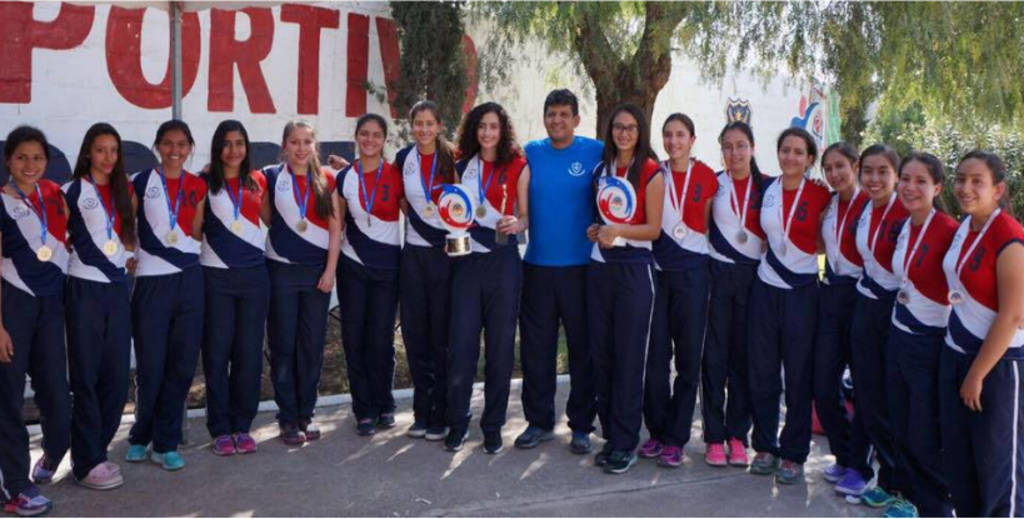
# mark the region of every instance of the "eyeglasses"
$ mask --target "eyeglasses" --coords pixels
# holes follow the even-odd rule
[[[615,123],[612,127],[613,132],[620,133],[624,133],[626,132],[631,133],[635,133],[639,130],[637,125],[626,125]]]

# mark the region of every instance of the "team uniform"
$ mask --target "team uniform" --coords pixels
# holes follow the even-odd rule
[[[316,213],[314,196],[307,175],[294,175],[287,163],[264,168],[270,200],[271,217],[266,248],[267,263],[271,284],[271,298],[267,324],[271,371],[276,403],[279,409],[277,419],[281,425],[303,426],[312,420],[322,366],[330,295],[317,289],[317,284],[326,266],[329,243],[329,217],[321,217]],[[335,189],[335,177],[324,169],[325,196],[330,196]]]
[[[828,190],[803,178],[796,190],[784,190],[782,176],[768,181],[765,187],[760,215],[761,225],[767,237],[768,246],[763,254],[750,294],[750,306],[759,310],[758,318],[748,321],[750,389],[754,425],[753,446],[757,452],[765,452],[802,465],[808,456],[811,436],[812,360],[818,301],[818,263],[816,251],[820,230],[821,217],[831,200]],[[784,428],[779,436],[779,396],[783,388],[780,365],[784,368],[786,416]]]
[[[1006,352],[984,379],[980,412],[974,412],[965,406],[959,394],[960,388],[999,311],[999,291],[996,266],[999,254],[1009,245],[1024,242],[1024,228],[1006,212],[997,210],[979,231],[971,230],[969,217],[962,222],[941,265],[950,289],[949,299],[952,304],[940,361],[939,394],[944,471],[957,515],[963,517],[1020,516],[1024,511],[1024,459],[1021,454],[1024,413],[1020,363],[1024,360],[1024,330],[1017,328]]]
[[[68,448],[71,406],[67,374],[64,322],[63,289],[68,262],[65,240],[67,221],[61,189],[52,181],[40,179],[34,191],[12,196],[5,191],[0,194],[0,234],[3,254],[0,269],[2,280],[2,320],[15,350],[11,362],[0,363],[0,495],[5,504],[33,487],[29,479],[29,437],[21,415],[26,374],[31,376],[34,398],[42,416],[43,452],[55,464],[62,459]],[[48,246],[51,256],[44,262],[39,250]]]
[[[717,173],[718,188],[713,202],[708,234],[711,283],[705,348],[703,353],[701,403],[704,443],[719,444],[734,438],[746,445],[751,422],[748,364],[747,324],[750,319],[749,293],[760,259],[764,236],[760,223],[760,210],[764,177],[752,175],[738,181],[725,171]]]
[[[437,171],[437,153],[425,155],[419,153],[414,144],[399,151],[396,156],[395,167],[402,176],[404,192],[408,207],[405,232],[405,243],[401,253],[399,279],[402,336],[414,389],[413,406],[414,422],[428,429],[442,430],[446,424],[447,399],[446,394],[448,338],[451,299],[450,282],[450,261],[444,250],[446,231],[437,214],[436,203],[442,182],[441,175]],[[428,204],[434,204],[431,210],[427,210]]]
[[[701,162],[691,159],[688,171],[673,171],[667,162],[663,164],[666,179],[661,234],[652,244],[656,271],[656,285],[644,387],[644,418],[651,437],[664,444],[682,448],[689,441],[701,370],[701,357],[704,341],[710,284],[708,230],[706,209],[718,190],[718,180],[713,170]],[[674,355],[677,375],[670,386],[670,363]]]
[[[475,199],[475,203],[485,208],[485,216],[476,215],[476,222],[469,230],[472,251],[470,255],[453,260],[451,284],[450,349],[448,357],[448,423],[454,430],[466,431],[470,417],[470,399],[480,351],[480,334],[483,327],[485,348],[485,405],[480,424],[484,433],[498,433],[505,422],[514,359],[515,329],[522,275],[517,237],[508,235],[506,244],[496,244],[496,227],[501,215],[514,215],[517,205],[517,182],[527,161],[517,156],[503,165],[482,161],[478,154],[455,164],[462,183]]]
[[[856,230],[859,217],[869,203],[869,196],[858,188],[850,200],[842,201],[838,193],[833,193],[821,230],[826,255],[825,276],[819,291],[818,319],[813,360],[813,386],[814,408],[829,441],[829,447],[839,467],[858,471],[865,482],[872,477],[870,446],[864,433],[860,412],[848,417],[842,390],[843,371],[851,364],[851,338],[852,310],[857,298],[856,284],[863,268],[863,261],[856,247]]]
[[[199,263],[200,243],[190,235],[198,204],[207,194],[206,184],[201,178],[182,169],[178,179],[165,178],[162,171],[153,169],[132,175],[132,188],[140,198],[137,211],[137,230],[139,245],[136,255],[137,263],[131,303],[137,384],[136,421],[129,434],[129,444],[146,446],[152,442],[152,452],[159,454],[175,451],[182,438],[183,409],[200,354],[204,309],[204,288],[203,273]]]
[[[893,272],[901,281],[891,320],[892,327],[886,347],[886,384],[895,450],[895,460],[905,478],[905,495],[916,507],[922,517],[947,517],[951,515],[946,478],[941,466],[942,460],[939,420],[938,380],[940,355],[944,345],[945,326],[949,316],[948,287],[942,269],[943,258],[958,227],[957,222],[946,214],[933,209],[922,225],[914,226],[908,218],[900,231],[892,262]]]
[[[340,197],[346,201],[345,228],[337,271],[337,290],[341,316],[341,328],[354,414],[358,420],[369,419],[375,420],[383,414],[392,414],[395,409],[392,388],[395,366],[394,327],[399,297],[399,272],[401,251],[399,229],[400,201],[405,197],[401,172],[381,157],[379,169],[362,170],[360,160],[342,170],[337,177],[337,189]]]
[[[624,244],[603,250],[597,242],[592,245],[591,261],[587,274],[587,309],[594,380],[602,435],[608,441],[605,450],[633,452],[637,447],[642,418],[645,364],[653,308],[654,290],[652,241],[626,240]],[[646,225],[646,187],[661,174],[661,166],[653,160],[647,158],[641,168],[641,173],[636,186],[636,210],[628,225]],[[595,167],[595,176],[612,175],[622,178],[627,176],[626,168],[606,167],[602,161]],[[650,203],[663,203],[659,200]]]
[[[240,177],[226,179],[218,191],[210,189],[204,211],[200,257],[205,279],[205,315],[202,357],[207,393],[207,428],[212,438],[239,433],[248,433],[258,408],[263,361],[264,324],[267,318],[270,296],[270,282],[264,254],[267,234],[260,221],[260,210],[268,195],[267,181],[262,172],[253,170],[249,175],[250,184],[241,181]]]
[[[96,185],[89,176],[67,182],[63,189],[69,207],[68,232],[72,247],[65,295],[69,373],[71,390],[74,394],[71,427],[71,446],[72,468],[76,479],[83,480],[94,467],[108,460],[107,449],[119,426],[128,392],[130,372],[131,324],[130,295],[125,266],[129,254],[121,241],[122,215],[117,212],[110,184]],[[134,194],[130,182],[127,186],[130,199]]]
[[[892,312],[901,279],[892,272],[892,258],[902,223],[908,214],[894,192],[886,203],[879,206],[867,205],[857,222],[856,244],[864,265],[856,287],[858,293],[854,307],[851,328],[851,373],[853,377],[855,407],[862,420],[864,438],[860,429],[853,428],[851,441],[855,444],[868,443],[874,447],[879,466],[877,485],[890,493],[901,489],[902,479],[896,472],[895,459],[886,385],[885,357]],[[865,480],[871,480],[871,471],[864,474]]]
[[[522,303],[519,319],[521,359],[523,374],[522,404],[528,424],[550,432],[555,426],[556,359],[559,321],[565,330],[571,386],[565,410],[570,430],[579,433],[593,432],[597,408],[589,349],[586,300],[586,275],[592,244],[586,237],[586,229],[594,220],[593,191],[593,168],[600,160],[602,142],[577,135],[567,148],[555,149],[548,138],[529,142],[524,149],[531,168],[531,176],[528,190],[530,214],[529,242],[524,256]]]

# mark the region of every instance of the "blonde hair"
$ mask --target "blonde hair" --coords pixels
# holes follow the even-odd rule
[[[308,122],[304,120],[292,120],[286,124],[283,131],[281,147],[283,156],[286,143],[290,135],[298,128],[303,128],[309,131],[313,139],[313,152],[307,162],[309,185],[312,189],[315,203],[314,208],[317,215],[322,218],[326,218],[334,214],[330,194],[327,189],[326,181],[319,158],[320,150],[315,128]]]

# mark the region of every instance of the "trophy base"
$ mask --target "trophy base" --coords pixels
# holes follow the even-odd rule
[[[461,234],[459,235],[447,235],[445,242],[445,251],[448,256],[453,257],[465,256],[471,253],[471,247],[470,236],[467,234]]]

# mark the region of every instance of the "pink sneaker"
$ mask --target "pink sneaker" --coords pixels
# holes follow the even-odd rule
[[[745,467],[749,465],[749,459],[747,453],[746,447],[740,439],[736,438],[731,438],[729,441],[729,448],[730,450],[728,462],[729,465],[740,467]]]
[[[82,486],[95,490],[108,490],[123,486],[124,480],[119,469],[113,470],[116,465],[109,463],[102,463],[97,465],[89,472],[85,478],[77,481]]]
[[[230,435],[221,435],[215,439],[212,445],[213,454],[220,456],[229,456],[235,454],[235,446]]]
[[[728,464],[726,456],[725,447],[725,443],[713,443],[706,446],[705,461],[708,465],[718,467],[723,467]]]
[[[663,450],[663,446],[661,442],[653,438],[649,438],[641,447],[638,452],[640,457],[649,459],[656,458],[662,454]]]
[[[672,468],[678,467],[682,465],[684,460],[684,452],[682,448],[670,445],[664,447],[658,462],[661,466]]]
[[[239,454],[248,454],[256,451],[257,447],[255,440],[247,433],[235,433],[232,437],[234,443],[235,451]]]

